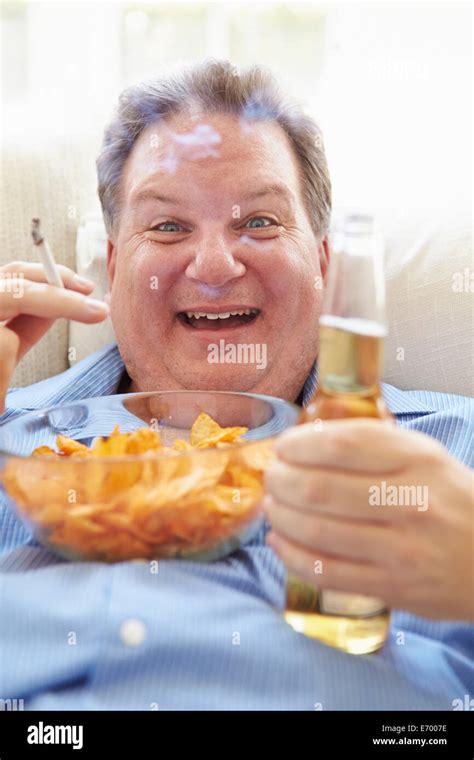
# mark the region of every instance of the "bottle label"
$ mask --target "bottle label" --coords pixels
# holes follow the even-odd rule
[[[319,610],[320,614],[347,616],[369,616],[383,614],[387,610],[382,600],[372,597],[350,593],[324,590],[320,592],[319,601]]]

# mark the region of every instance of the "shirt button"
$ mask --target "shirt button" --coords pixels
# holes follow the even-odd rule
[[[121,624],[119,632],[122,642],[128,646],[138,646],[143,642],[146,637],[146,625],[139,619],[135,618],[131,618],[126,620]]]

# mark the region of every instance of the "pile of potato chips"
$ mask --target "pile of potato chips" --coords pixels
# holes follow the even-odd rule
[[[263,492],[263,472],[273,456],[272,439],[247,443],[239,439],[248,431],[243,427],[222,428],[207,414],[201,412],[191,428],[189,440],[176,439],[172,447],[164,446],[158,432],[146,427],[122,434],[117,426],[107,438],[98,438],[90,448],[72,439],[59,435],[56,440],[58,452],[45,445],[34,450],[33,457],[25,460],[13,459],[7,463],[3,475],[5,488],[23,516],[33,525],[38,538],[69,558],[107,561],[193,556],[207,551],[228,539],[258,516]]]

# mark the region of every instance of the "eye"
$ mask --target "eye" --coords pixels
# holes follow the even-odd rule
[[[272,219],[262,216],[254,217],[249,220],[244,226],[252,229],[256,229],[269,226],[276,225],[276,222]]]
[[[167,221],[159,224],[152,228],[152,231],[169,232],[179,232],[184,231],[184,228],[179,224],[175,222],[171,221]]]

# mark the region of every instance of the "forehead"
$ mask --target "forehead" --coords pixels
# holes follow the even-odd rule
[[[275,121],[244,121],[233,115],[200,113],[202,114],[178,114],[169,119],[150,125],[140,136],[134,145],[125,165],[122,188],[126,200],[144,187],[155,182],[166,181],[167,186],[185,183],[190,189],[204,185],[216,192],[227,189],[234,191],[249,189],[249,182],[253,183],[261,178],[284,182],[297,195],[299,188],[299,168],[289,137]]]

